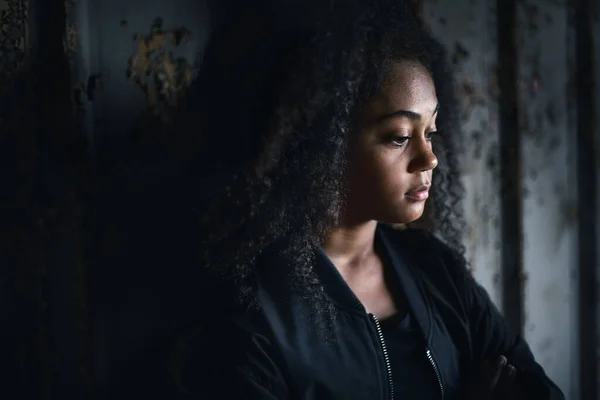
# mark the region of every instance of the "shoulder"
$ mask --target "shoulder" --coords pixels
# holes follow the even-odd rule
[[[462,270],[467,271],[466,266],[466,261],[460,253],[446,244],[432,233],[426,230],[413,228],[397,229],[388,225],[381,225],[381,229],[392,245],[421,266],[429,266],[439,268],[440,264],[452,270]]]
[[[459,293],[460,297],[464,297],[465,291],[470,291],[475,283],[471,273],[467,267],[467,263],[463,255],[446,244],[432,233],[426,230],[410,228],[398,229],[388,226],[382,226],[382,231],[395,250],[399,251],[408,264],[413,267],[416,276],[446,293],[450,291]]]

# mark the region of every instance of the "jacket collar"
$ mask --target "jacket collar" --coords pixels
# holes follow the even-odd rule
[[[416,320],[427,340],[430,336],[431,328],[431,312],[425,301],[425,297],[415,277],[415,264],[419,261],[416,255],[410,239],[411,229],[401,233],[392,228],[379,224],[376,231],[376,243],[381,246],[388,259],[384,264],[384,268],[391,268],[394,274],[389,274],[399,281],[400,285],[396,285],[403,291],[408,303],[409,311]],[[320,249],[316,257],[315,270],[330,297],[339,308],[350,312],[366,314],[366,310],[322,249]],[[397,296],[402,294],[392,293]]]

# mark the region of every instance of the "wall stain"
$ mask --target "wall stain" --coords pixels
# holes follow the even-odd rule
[[[129,58],[126,72],[127,76],[146,96],[149,108],[153,115],[160,117],[162,121],[170,121],[173,113],[185,91],[192,82],[193,75],[190,63],[183,57],[176,58],[173,53],[165,49],[169,44],[176,47],[187,43],[190,38],[190,31],[183,27],[163,31],[163,18],[156,18],[150,28],[151,33],[147,35],[137,33],[133,36],[136,43],[136,52]]]
[[[546,106],[545,111],[545,115],[548,122],[552,124],[556,124],[557,122],[557,116],[556,107],[551,99]]]
[[[539,8],[535,5],[525,5],[525,12],[527,20],[527,25],[530,34],[534,34],[538,32],[539,28]]]
[[[471,141],[473,144],[473,157],[476,159],[480,159],[482,156],[483,149],[482,136],[483,136],[481,131],[477,130],[471,132]]]
[[[469,53],[467,49],[460,43],[456,42],[453,55],[452,56],[452,62],[455,66],[456,65],[460,63],[469,59]]]
[[[554,342],[554,340],[550,337],[546,337],[539,342],[538,349],[539,354],[541,354],[547,351],[552,349]]]
[[[501,91],[500,86],[498,80],[498,69],[496,65],[495,67],[491,68],[488,74],[488,94],[492,101],[497,101],[500,95]]]

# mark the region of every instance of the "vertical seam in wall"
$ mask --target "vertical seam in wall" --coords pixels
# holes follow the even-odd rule
[[[506,320],[515,333],[523,334],[523,311],[524,307],[523,292],[523,230],[521,158],[520,144],[522,135],[519,128],[518,97],[518,75],[517,26],[517,0],[497,0],[498,55],[498,82],[501,89],[499,99],[500,186],[501,212],[501,230],[502,250],[501,257],[502,279],[502,310]]]
[[[596,151],[595,135],[596,123],[594,113],[594,88],[593,7],[592,0],[574,0],[572,3],[575,20],[576,106],[576,124],[578,228],[579,310],[579,346],[580,366],[579,383],[581,400],[598,399],[597,376],[597,277],[596,268],[597,260],[596,237],[597,233],[596,220],[597,189],[596,184],[597,171],[595,159]]]

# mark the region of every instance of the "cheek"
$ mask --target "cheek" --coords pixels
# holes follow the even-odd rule
[[[407,167],[405,161],[405,157],[397,150],[380,152],[374,161],[380,180],[385,183],[387,187],[396,187],[402,184],[403,179],[407,172]]]
[[[369,192],[374,200],[379,203],[397,200],[397,197],[402,194],[403,184],[403,179],[406,169],[401,157],[393,151],[384,150],[382,151],[366,154],[361,163],[360,167],[361,184],[364,189]]]

